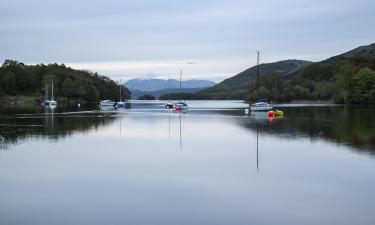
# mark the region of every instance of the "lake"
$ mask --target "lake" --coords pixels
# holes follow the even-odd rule
[[[135,224],[139,225],[230,224],[325,224],[329,225],[360,224],[375,225],[375,108],[367,107],[324,105],[278,105],[285,114],[284,118],[268,119],[265,113],[244,113],[246,105],[239,101],[188,101],[190,109],[183,114],[163,109],[164,102],[154,101],[131,101],[126,110],[99,110],[96,105],[77,108],[58,107],[55,111],[47,111],[37,106],[0,106],[0,224],[56,225],[63,224]]]

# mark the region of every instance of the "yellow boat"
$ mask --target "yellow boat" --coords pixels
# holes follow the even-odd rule
[[[275,111],[274,112],[274,116],[277,117],[283,117],[284,115],[283,111],[277,110]]]

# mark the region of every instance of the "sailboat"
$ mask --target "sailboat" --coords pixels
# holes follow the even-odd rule
[[[165,104],[165,108],[168,109],[173,109],[173,105],[170,100],[172,100],[170,98],[171,94],[170,85],[170,78],[169,76],[168,83],[169,83],[168,86],[169,90],[168,95],[168,103]]]
[[[180,98],[179,102],[175,104],[175,107],[176,111],[184,111],[188,109],[188,105],[184,102],[182,100],[182,93],[181,86],[182,74],[182,70],[180,70]]]
[[[52,81],[51,88],[51,99],[47,98],[49,97],[48,94],[48,87],[46,84],[45,89],[45,99],[43,103],[43,106],[47,107],[54,108],[57,106],[57,102],[54,99],[54,92],[53,87],[53,83]]]
[[[123,84],[121,82],[121,78],[120,81],[120,97],[119,95],[120,99],[119,102],[116,103],[116,108],[125,108],[126,106],[124,101],[122,101],[122,90]]]
[[[273,109],[273,107],[272,105],[268,103],[266,99],[258,99],[255,103],[251,104],[250,107],[251,111],[267,111]],[[257,85],[257,90],[259,96],[259,51],[257,51],[257,81],[256,79]]]

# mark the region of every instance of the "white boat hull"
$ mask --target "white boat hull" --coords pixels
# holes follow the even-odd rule
[[[108,100],[103,100],[105,101],[101,101],[99,105],[99,107],[114,107],[115,106],[115,102]]]
[[[250,106],[251,111],[265,111],[272,110],[273,108],[273,106]]]

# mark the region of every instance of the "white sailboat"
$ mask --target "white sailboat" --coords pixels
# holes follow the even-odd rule
[[[175,106],[176,111],[184,111],[188,109],[188,105],[184,102],[182,100],[182,89],[181,91],[182,87],[181,89],[182,83],[181,85],[182,75],[182,70],[180,70],[180,98],[179,102],[176,103]]]
[[[43,103],[43,106],[53,108],[57,107],[57,101],[54,100],[54,94],[53,85],[53,81],[51,84],[51,99],[47,98],[49,97],[48,94],[48,87],[46,84],[45,89],[45,99]]]
[[[116,103],[115,107],[118,108],[124,108],[126,107],[125,102],[126,101],[122,101],[122,90],[123,84],[121,82],[121,78],[120,80],[120,86],[119,84],[120,88],[120,94],[119,98],[120,96],[119,102]]]
[[[273,109],[273,105],[269,104],[266,100],[262,99],[261,99],[250,105],[250,110],[253,111],[266,111],[271,110]],[[257,51],[257,85],[257,89],[259,95],[259,51]]]
[[[168,89],[169,87],[168,92],[169,90],[168,94],[169,98],[168,99],[168,103],[165,104],[165,108],[168,109],[173,109],[173,103],[171,103],[170,98],[171,93],[170,86],[170,78],[169,76],[168,83]]]

